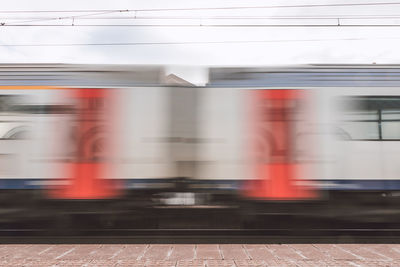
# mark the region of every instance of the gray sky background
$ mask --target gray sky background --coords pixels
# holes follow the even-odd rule
[[[400,27],[356,28],[337,27],[329,28],[218,28],[196,27],[77,27],[0,27],[0,63],[31,63],[35,62],[54,63],[150,64],[183,65],[262,65],[324,63],[400,63]],[[85,1],[80,0],[58,1],[17,0],[9,1],[1,0],[0,10],[58,10],[129,9],[168,8],[244,6],[346,3],[391,2],[396,1],[362,0],[334,0],[318,1],[314,0],[224,1],[209,0],[197,1],[148,0],[144,1],[109,0]],[[327,7],[311,8],[284,8],[228,10],[148,12],[137,12],[136,16],[180,16],[197,17],[189,23],[200,23],[198,17],[223,16],[296,16],[396,15],[400,15],[400,5],[384,6]],[[284,42],[226,44],[199,44],[124,46],[26,47],[10,47],[3,44],[78,43],[147,42],[225,41],[226,40],[270,40],[291,40]],[[23,16],[34,16],[30,14],[1,14],[0,22],[12,22],[12,17]],[[183,21],[163,20],[151,20],[144,23],[187,23]],[[131,16],[130,20],[121,20],[117,22],[138,23],[132,20],[133,13],[125,14],[110,14],[110,16]],[[76,19],[74,23],[117,23],[114,21],[88,21]],[[61,20],[43,23],[71,24],[72,20]],[[245,23],[250,21],[217,21],[217,23]],[[255,21],[257,23],[285,23],[285,21]],[[400,23],[400,19],[389,19],[385,23]],[[326,19],[322,23],[335,23],[335,19]],[[203,19],[202,23],[213,23],[216,21]],[[337,40],[337,39],[359,38],[363,40]],[[355,23],[355,21],[343,20],[342,23]],[[311,39],[324,39],[321,41],[304,41]],[[365,20],[360,23],[377,23]],[[54,18],[61,15],[54,13]]]

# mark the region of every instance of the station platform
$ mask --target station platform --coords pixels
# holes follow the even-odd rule
[[[40,244],[30,245],[20,244],[0,245],[0,266],[140,266],[145,267],[170,266],[179,267],[190,266],[194,267],[201,266],[215,267],[222,266],[240,267],[245,266],[381,266],[400,266],[400,245],[396,244],[289,244],[273,245],[253,244],[249,245],[243,244],[206,244],[196,245],[176,244],[170,245],[164,244],[160,245],[132,244],[127,245],[119,244],[81,244],[77,245],[71,244],[52,245]]]

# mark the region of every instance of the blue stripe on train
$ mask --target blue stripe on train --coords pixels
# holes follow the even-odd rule
[[[337,179],[331,180],[314,180],[318,188],[325,190],[386,190],[400,190],[400,179],[396,180],[392,180],[364,179],[349,179],[347,180]],[[238,190],[244,186],[243,180],[222,180],[214,179],[212,180],[192,180],[190,181],[193,187],[197,189],[209,189],[232,190]],[[124,181],[126,188],[135,189],[140,189],[156,187],[165,182],[163,179],[128,179]]]
[[[166,189],[170,188],[173,184],[171,183],[177,180],[171,179],[161,179],[120,179],[118,180],[121,187],[127,189],[155,189],[153,188]],[[0,177],[0,189],[40,189],[46,186],[51,179],[30,178],[28,179],[17,178],[19,179],[10,179],[12,178],[2,179]],[[195,187],[201,189],[209,189],[232,190],[236,190],[240,189],[241,181],[235,180],[190,180],[191,184]]]
[[[346,180],[319,180],[319,187],[326,190],[371,190],[400,190],[400,180],[376,180],[378,179],[370,180],[359,180],[350,179]]]
[[[23,179],[20,178],[16,179],[0,179],[0,189],[38,189],[42,188],[43,183],[45,179],[34,178],[28,179]]]
[[[317,185],[317,186],[323,190],[400,190],[400,179],[396,180],[380,180],[376,179],[372,180],[350,179],[346,180],[338,179],[332,180],[320,180],[314,181]],[[9,179],[0,179],[0,189],[42,189],[47,183],[48,179],[31,178],[29,179]],[[190,182],[194,188],[202,189],[237,190],[241,188],[243,181],[235,180],[191,180]],[[169,179],[121,179],[121,187],[128,189],[141,189],[164,188],[169,188]]]

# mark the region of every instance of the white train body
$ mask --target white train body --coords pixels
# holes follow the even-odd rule
[[[0,111],[0,187],[4,189],[15,188],[46,188],[52,185],[74,183],[66,170],[70,163],[97,169],[101,165],[102,172],[93,178],[118,181],[118,191],[152,188],[166,189],[171,187],[170,178],[188,178],[192,189],[230,189],[250,197],[271,199],[302,198],[315,198],[316,194],[295,195],[294,191],[355,190],[395,191],[400,189],[400,83],[396,80],[400,74],[400,68],[393,66],[304,66],[275,69],[210,69],[210,82],[204,87],[197,87],[187,84],[163,85],[163,69],[158,67],[56,66],[2,66],[0,84],[0,99],[15,96],[14,110],[5,108]],[[71,129],[80,125],[76,119],[78,98],[69,96],[73,92],[91,90],[105,90],[112,97],[103,97],[111,108],[94,119],[100,122],[85,122],[86,128],[98,125],[109,129],[89,142],[92,155],[82,157],[76,154],[78,149],[71,139]],[[256,180],[265,180],[255,196],[247,193],[249,182]],[[267,191],[275,187],[282,191],[281,196]],[[347,102],[368,107],[342,107]],[[255,144],[262,144],[261,157],[254,148]],[[253,100],[258,94],[264,106]],[[107,144],[96,142],[106,137]],[[74,179],[83,179],[81,174],[75,174]],[[256,111],[261,107],[272,112]],[[285,186],[278,182],[287,179]],[[98,146],[108,147],[103,151]],[[11,73],[14,80],[7,78]],[[284,131],[290,128],[290,134]]]

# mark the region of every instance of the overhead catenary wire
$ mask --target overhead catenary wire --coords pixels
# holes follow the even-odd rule
[[[6,10],[0,11],[0,13],[67,13],[90,12],[151,12],[174,11],[180,11],[203,10],[223,10],[246,9],[256,9],[279,8],[304,8],[327,7],[336,7],[359,6],[379,6],[396,5],[400,5],[400,2],[371,2],[367,3],[344,3],[322,4],[313,4],[291,5],[279,5],[257,6],[241,6],[219,7],[200,7],[178,8],[164,8],[130,9],[108,9],[86,10],[79,9],[77,10]]]
[[[400,2],[372,2],[368,3],[345,3],[323,4],[285,5],[251,6],[212,7],[171,8],[130,9],[88,10],[30,10],[0,11],[0,13],[75,13],[82,13],[80,15],[57,16],[38,18],[31,18],[27,21],[20,18],[3,18],[0,22],[0,26],[19,26],[23,27],[36,26],[82,26],[105,27],[110,26],[151,27],[192,27],[196,26],[211,27],[299,27],[303,26],[308,27],[314,27],[337,26],[365,27],[386,26],[384,27],[398,26],[398,24],[389,23],[371,24],[344,24],[339,22],[345,20],[365,20],[369,19],[375,21],[400,18],[400,15],[356,15],[352,16],[346,15],[308,16],[232,16],[171,16],[148,16],[138,15],[137,12],[156,11],[186,11],[209,10],[220,10],[278,8],[331,7],[338,6],[357,6],[400,5]],[[219,24],[203,23],[202,20],[229,20],[227,19],[244,20],[264,20],[327,20],[331,19],[338,22],[331,24],[309,24],[303,25],[294,23],[278,25],[276,24],[251,24],[247,23],[241,24]],[[103,23],[91,24],[77,23],[78,19],[85,21],[90,20],[122,20],[134,20],[138,21],[143,20],[200,20],[199,25],[195,24],[152,24],[117,24]],[[105,18],[100,16],[105,14],[118,13],[120,14],[134,12],[134,17],[128,16]],[[56,21],[71,20],[72,24],[37,24],[37,22]],[[12,19],[15,21],[6,21]],[[83,12],[88,14],[82,14]]]
[[[198,17],[188,16],[184,17],[180,16],[155,16],[149,17],[141,15],[139,17],[138,12],[182,11],[220,10],[251,9],[280,8],[293,8],[330,7],[341,6],[345,7],[352,6],[375,6],[400,5],[400,2],[371,2],[367,3],[345,3],[323,4],[284,5],[243,6],[217,7],[200,7],[178,8],[160,8],[138,9],[81,10],[16,10],[0,11],[3,14],[9,13],[13,14],[26,13],[32,14],[39,13],[51,13],[52,15],[55,13],[82,13],[78,15],[56,16],[41,18],[31,18],[27,21],[20,18],[1,18],[4,20],[0,22],[0,26],[11,26],[15,25],[22,26],[29,26],[25,23],[32,23],[48,21],[72,20],[74,23],[77,19],[88,20],[98,20],[105,19],[109,20],[122,19],[133,19],[137,20],[156,19],[163,20],[167,19],[176,20],[191,20],[200,19],[211,20],[236,19],[241,20],[245,19],[249,20],[256,19],[265,19],[300,20],[308,19],[317,20],[335,19],[339,21],[346,19],[362,20],[369,19],[379,20],[393,18],[391,19],[399,18],[399,15],[385,16],[374,15],[364,16],[360,15],[351,17],[343,15],[313,16],[306,17],[296,16],[289,17],[287,16],[278,16],[274,17],[270,16],[246,17],[234,16],[230,17],[218,16],[196,16]],[[125,16],[121,17],[103,18],[98,16],[113,13],[133,13],[135,15],[129,17]],[[107,26],[104,24],[93,24],[89,26]],[[127,26],[124,24],[122,25],[114,24],[111,26]],[[8,22],[9,19],[20,20],[16,21]],[[36,26],[45,26],[43,25],[33,24]],[[54,26],[51,24],[45,24],[48,26]],[[79,26],[75,23],[70,24]],[[142,26],[149,26],[147,25],[139,25]]]
[[[74,17],[83,20],[194,20],[198,19],[221,20],[237,19],[241,20],[262,19],[290,20],[295,19],[310,19],[314,20],[335,19],[339,18],[342,19],[383,19],[400,18],[400,14],[386,15],[377,15],[373,14],[365,15],[339,15],[341,14],[333,15],[324,15],[319,16],[315,15],[309,16],[260,16],[262,15],[256,16],[139,16],[131,17],[133,16],[103,17],[96,17],[99,15],[104,13],[89,13],[91,14],[69,16],[57,17],[5,17],[2,19],[19,20],[55,20],[70,19]]]
[[[400,19],[400,15],[384,16],[375,15],[353,16],[335,16],[331,15],[327,16],[252,16],[219,16],[197,17],[174,17],[168,16],[164,17],[160,16],[128,17],[110,17],[112,18],[92,17],[95,16],[112,13],[113,12],[104,12],[100,13],[95,13],[73,16],[67,16],[48,18],[37,18],[29,20],[18,19],[17,21],[6,22],[11,19],[9,18],[2,22],[0,20],[0,26],[56,26],[58,25],[63,26],[63,24],[36,24],[40,22],[51,21],[71,20],[71,26],[84,26],[87,24],[83,23],[79,24],[79,20],[83,21],[94,20],[98,21],[101,20],[105,20],[109,21],[116,20],[137,21],[146,20],[168,20],[201,21],[201,26],[208,26],[204,21],[221,20],[246,20],[250,21],[253,20],[279,20],[286,21],[288,20],[293,21],[298,20],[302,21],[306,20],[327,21],[331,20],[332,22],[341,21],[362,20],[385,21],[389,19]],[[112,24],[107,25],[97,23],[99,24],[91,24],[91,26],[135,26],[135,24]],[[141,26],[151,26],[149,25],[138,24]],[[312,25],[311,23],[306,25]]]
[[[41,22],[45,21],[58,20],[73,19],[73,20],[77,19],[81,19],[86,18],[90,16],[95,16],[113,13],[118,12],[116,11],[106,11],[102,12],[95,12],[87,14],[80,15],[66,16],[59,17],[41,18],[32,18],[29,20],[25,20],[16,22],[8,23],[7,24],[23,23],[36,22]],[[8,19],[10,18],[5,18]],[[2,23],[5,24],[7,23]]]

